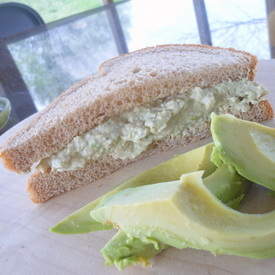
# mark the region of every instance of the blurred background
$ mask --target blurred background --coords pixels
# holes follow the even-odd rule
[[[12,106],[12,118],[6,128],[10,127],[38,110],[42,110],[50,102],[73,83],[95,72],[101,62],[114,56],[145,47],[159,44],[176,43],[199,43],[224,47],[231,47],[248,51],[258,56],[259,59],[269,59],[274,57],[274,50],[272,46],[272,35],[275,31],[272,27],[272,17],[275,7],[275,0],[168,0],[124,0],[120,1],[104,0],[22,0],[14,2],[0,0],[0,95],[9,99]],[[26,26],[18,19],[23,11],[25,18],[30,17],[31,23]],[[6,15],[6,21],[1,24],[1,7],[2,14]]]

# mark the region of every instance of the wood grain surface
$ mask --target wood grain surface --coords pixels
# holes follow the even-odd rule
[[[101,195],[128,178],[171,157],[176,153],[183,152],[210,141],[206,140],[188,147],[183,150],[166,153],[159,155],[132,165],[96,183],[71,192],[40,205],[33,204],[25,191],[26,185],[26,176],[13,174],[0,167],[0,274],[26,274],[30,275],[57,274],[145,274],[179,274],[202,275],[210,274],[214,275],[243,274],[258,275],[275,274],[275,259],[263,260],[255,260],[232,256],[216,256],[204,251],[189,249],[178,250],[171,247],[152,260],[152,267],[145,268],[138,266],[128,268],[122,272],[117,271],[114,267],[106,267],[99,251],[115,232],[109,231],[80,235],[60,235],[48,232],[48,228],[75,210]],[[275,109],[275,60],[261,61],[258,67],[257,80],[266,86],[271,92],[269,98]],[[262,190],[256,188],[249,193],[246,205],[260,211],[275,209],[275,202],[271,199],[264,196]],[[15,129],[12,129],[0,138],[0,142],[8,136]],[[268,122],[269,125],[275,126],[275,122]]]

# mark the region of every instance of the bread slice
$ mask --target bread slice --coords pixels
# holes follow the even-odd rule
[[[85,168],[71,171],[66,171],[60,172],[56,171],[48,172],[42,172],[37,170],[28,180],[28,191],[33,202],[38,203],[44,202],[53,197],[87,184],[92,183],[101,178],[109,175],[119,169],[135,161],[140,160],[158,152],[165,151],[176,148],[176,147],[185,146],[193,142],[195,142],[209,136],[209,125],[205,124],[202,128],[196,130],[197,134],[183,137],[171,138],[152,144],[149,149],[136,158],[131,160],[130,159],[126,160],[113,159],[112,157],[108,157],[95,161],[90,161]],[[272,108],[268,101],[261,101],[259,104],[252,106],[248,112],[235,114],[238,117],[247,120],[259,122],[271,119],[273,116]]]
[[[75,136],[81,135],[113,116],[117,115],[138,105],[142,105],[153,101],[184,92],[193,87],[210,87],[222,82],[230,80],[235,81],[242,79],[253,80],[257,61],[254,56],[242,51],[199,45],[165,45],[143,49],[112,59],[102,64],[96,74],[80,82],[61,95],[43,111],[34,116],[25,128],[21,129],[4,144],[0,147],[0,155],[6,167],[17,172],[28,172],[34,163],[49,156],[65,147]],[[96,175],[92,178],[99,178],[99,175],[107,174],[125,164],[124,162],[116,161],[113,168],[105,168],[110,166],[110,161],[105,165],[100,162],[93,168]],[[73,187],[58,187],[54,184],[48,191],[53,195]],[[57,173],[52,176],[53,182],[59,177],[70,177],[70,173]],[[43,175],[36,174],[37,182],[42,182]],[[30,184],[30,190],[34,190],[34,184]],[[42,195],[40,199],[34,200],[45,200]],[[76,184],[81,184],[79,179]],[[187,143],[182,140],[182,144]],[[109,172],[103,171],[110,169]]]

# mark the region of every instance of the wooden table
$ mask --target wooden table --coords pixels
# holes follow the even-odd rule
[[[44,204],[38,205],[32,203],[28,198],[25,188],[26,176],[13,174],[0,167],[0,270],[0,274],[29,274],[49,275],[60,274],[120,274],[114,267],[106,267],[99,251],[115,232],[109,231],[80,235],[59,235],[48,232],[48,228],[64,217],[112,188],[123,180],[170,157],[181,150],[163,154],[132,165],[95,184],[84,187],[54,199]],[[214,275],[243,274],[258,275],[275,274],[275,259],[255,260],[232,256],[214,256],[208,252],[189,249],[179,250],[171,248],[165,251],[153,260],[153,267],[143,268],[139,266],[127,268],[122,274],[186,274],[195,275],[210,274]],[[258,67],[257,79],[271,91],[269,98],[275,108],[275,60],[270,61],[261,61]],[[257,190],[248,195],[253,197],[253,204],[255,208],[259,207],[266,209],[274,208],[274,203],[259,197]],[[6,138],[13,129],[0,137],[0,141]],[[188,150],[199,145],[197,144],[184,150]],[[199,144],[207,143],[206,140]],[[275,125],[272,121],[271,125]]]

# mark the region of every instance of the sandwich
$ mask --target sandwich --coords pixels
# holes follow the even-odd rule
[[[163,45],[143,49],[108,60],[101,65],[97,73],[77,83],[54,100],[47,108],[33,116],[26,125],[15,133],[0,146],[0,155],[5,167],[18,173],[30,173],[27,189],[33,202],[40,203],[65,192],[100,179],[129,164],[159,152],[181,147],[209,136],[210,115],[213,111],[218,114],[230,113],[242,119],[260,122],[273,118],[272,107],[265,98],[267,90],[254,81],[257,60],[255,56],[242,51],[199,45]]]

